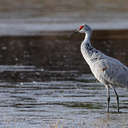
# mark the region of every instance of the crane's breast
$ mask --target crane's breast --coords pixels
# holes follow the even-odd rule
[[[106,73],[107,72],[109,67],[103,62],[102,61],[98,61],[90,65],[90,68],[96,79],[100,81],[101,83],[105,84],[106,82],[105,78],[106,79],[108,79],[108,77]]]

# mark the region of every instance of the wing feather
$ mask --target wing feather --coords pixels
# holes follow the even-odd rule
[[[93,67],[93,69],[91,68],[92,71],[95,77],[101,82],[105,84],[109,84],[121,86],[128,86],[128,67],[126,66],[116,59],[110,57],[106,57],[106,58],[100,60],[93,64],[95,65],[91,66]]]

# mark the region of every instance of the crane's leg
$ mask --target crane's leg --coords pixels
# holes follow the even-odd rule
[[[113,88],[116,96],[117,102],[117,110],[119,113],[119,97],[115,89],[116,88]]]
[[[116,96],[117,104],[117,110],[119,113],[119,97],[114,87],[112,86],[111,86],[113,89]]]
[[[110,91],[109,86],[106,86],[107,90],[107,112],[109,112],[109,108],[110,100]]]

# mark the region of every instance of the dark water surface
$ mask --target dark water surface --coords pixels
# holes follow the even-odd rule
[[[106,113],[106,91],[103,85],[97,82],[94,77],[90,73],[90,71],[80,52],[80,44],[84,35],[72,34],[72,32],[59,32],[53,33],[47,32],[49,33],[42,33],[42,36],[4,36],[0,37],[0,106],[0,128],[7,128],[5,127],[14,128],[127,128],[128,124],[128,94],[125,88],[117,88],[120,98],[120,103],[121,113],[116,113],[116,99],[114,95],[113,91],[111,91],[111,113]],[[93,45],[108,55],[110,55],[117,58],[126,64],[127,64],[127,60],[128,40],[127,36],[128,34],[127,30],[120,30],[116,31],[94,31],[92,39]]]

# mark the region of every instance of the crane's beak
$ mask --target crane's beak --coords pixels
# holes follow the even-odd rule
[[[75,29],[74,32],[74,33],[78,33],[79,31],[79,29]]]
[[[79,33],[79,29],[75,29],[73,32],[73,34],[78,33]]]

